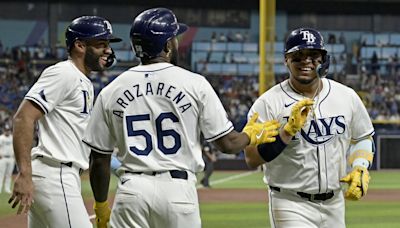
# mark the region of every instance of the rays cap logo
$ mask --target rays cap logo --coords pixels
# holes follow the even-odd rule
[[[302,30],[304,31],[300,31],[300,32],[303,36],[302,40],[305,40],[307,44],[311,45],[314,44],[315,44],[316,38],[311,32],[307,30]]]
[[[104,22],[106,26],[106,28],[109,32],[111,35],[113,32],[112,27],[109,21],[105,20],[104,21]]]

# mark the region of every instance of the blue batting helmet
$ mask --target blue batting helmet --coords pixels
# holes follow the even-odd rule
[[[288,37],[285,44],[285,51],[284,49],[285,54],[291,53],[302,49],[316,49],[320,50],[325,56],[327,54],[327,50],[325,49],[323,36],[317,30],[309,28],[298,28],[300,29],[293,30]]]
[[[325,46],[323,37],[320,32],[314,29],[308,28],[299,28],[292,31],[289,35],[286,41],[285,46],[284,55],[304,49],[315,49],[321,51],[322,55],[322,64],[319,65],[316,70],[319,77],[325,77],[328,73],[330,62],[330,57],[327,53]]]
[[[154,8],[145,11],[138,15],[135,19],[131,27],[130,34],[131,44],[135,53],[137,57],[154,57],[161,53],[167,41],[176,36],[186,31],[188,27],[187,25],[177,22],[177,19],[175,15],[171,10],[164,8]]]
[[[95,16],[82,16],[73,20],[71,24],[67,28],[65,33],[66,41],[66,45],[69,51],[72,46],[74,42],[79,39],[89,39],[108,40],[111,42],[119,42],[123,39],[112,36],[112,27],[109,21],[101,17]]]

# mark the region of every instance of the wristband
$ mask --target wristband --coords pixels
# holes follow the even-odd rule
[[[273,160],[286,148],[287,144],[284,143],[281,138],[279,134],[276,137],[276,141],[271,143],[267,143],[261,144],[257,146],[258,152],[263,159],[267,162],[269,162]]]

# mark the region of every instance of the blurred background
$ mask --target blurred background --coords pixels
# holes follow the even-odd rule
[[[267,70],[267,81],[261,85],[269,87],[287,78],[288,72],[284,64],[283,52],[285,37],[290,30],[300,27],[310,27],[321,31],[325,39],[327,49],[332,58],[328,77],[354,88],[363,100],[374,123],[376,131],[375,140],[377,148],[373,169],[387,169],[400,168],[400,137],[400,64],[398,55],[400,54],[400,0],[278,0],[265,0],[267,7],[266,23],[260,22],[260,0],[241,1],[237,0],[178,0],[170,1],[152,0],[142,1],[136,0],[90,1],[13,1],[0,3],[0,86],[0,127],[11,124],[11,120],[25,94],[45,67],[67,58],[64,32],[71,20],[82,15],[96,15],[104,17],[111,22],[115,35],[124,38],[122,43],[112,44],[119,62],[111,71],[92,74],[96,94],[119,74],[123,71],[139,63],[130,47],[129,30],[134,17],[144,10],[153,7],[164,7],[172,9],[178,17],[178,21],[188,24],[191,28],[180,37],[180,65],[185,68],[204,75],[210,82],[219,96],[238,132],[243,128],[249,108],[258,96],[260,85],[259,81],[260,66]],[[239,156],[224,155],[212,148],[218,159],[214,164],[216,169],[246,169],[242,152]],[[268,59],[260,64],[260,24],[266,26]]]

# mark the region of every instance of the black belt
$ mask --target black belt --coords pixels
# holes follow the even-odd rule
[[[73,163],[71,162],[66,162],[68,163],[64,162],[61,162],[61,164],[69,167],[72,167]]]
[[[60,162],[61,165],[64,165],[68,167],[72,168],[73,164],[73,162]],[[83,169],[79,168],[79,174],[82,174],[83,173]],[[36,158],[44,158],[44,157],[43,155],[40,155],[36,156]]]
[[[11,156],[7,155],[1,157],[5,158],[11,158]]]
[[[331,191],[327,193],[314,194],[310,194],[302,192],[297,192],[297,195],[310,201],[324,201],[330,199],[334,196],[334,192],[332,191]],[[270,189],[280,192],[282,190],[278,187],[270,186],[269,185]]]
[[[169,172],[172,178],[178,179],[182,179],[187,180],[188,178],[188,173],[186,171],[176,170],[165,171],[168,172]],[[165,173],[163,172],[152,171],[148,172],[137,172],[125,171],[125,173],[136,174],[141,175],[139,174],[144,174],[154,176],[161,173]]]

